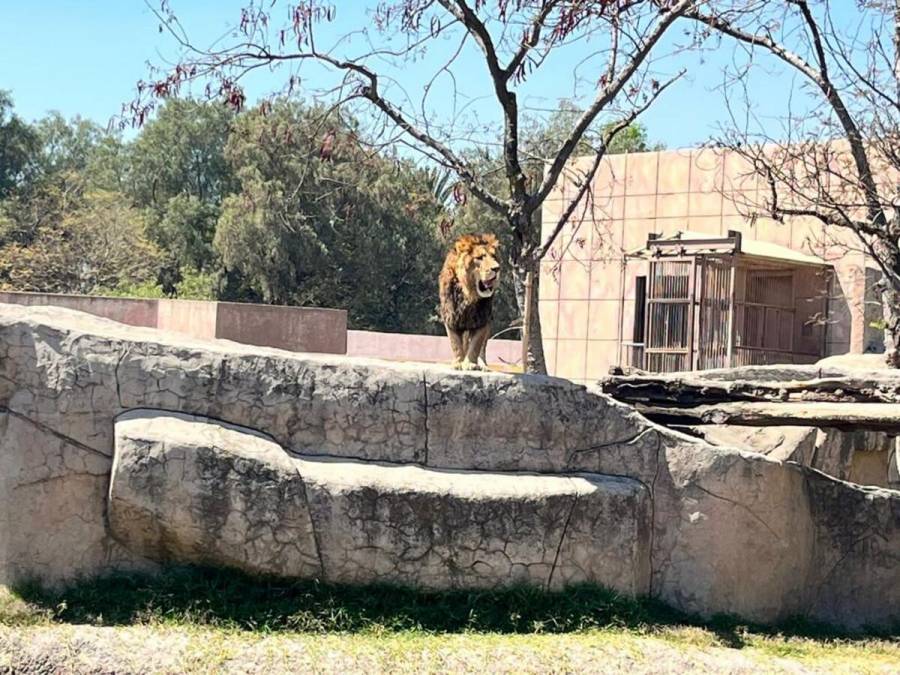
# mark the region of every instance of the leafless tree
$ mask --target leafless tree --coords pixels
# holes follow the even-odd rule
[[[193,82],[206,82],[208,95],[222,97],[237,108],[245,103],[245,80],[255,71],[279,70],[284,93],[310,92],[305,68],[325,67],[334,76],[334,87],[318,87],[315,96],[330,95],[337,106],[367,106],[373,131],[368,136],[396,146],[406,144],[457,175],[466,190],[505,218],[515,243],[508,254],[519,310],[525,319],[526,370],[546,373],[537,304],[540,263],[589,192],[610,140],[650,106],[681,73],[656,69],[660,39],[685,12],[707,3],[702,0],[385,0],[371,15],[371,26],[341,26],[336,5],[317,0],[286,3],[252,0],[241,10],[233,31],[210,48],[193,43],[167,0],[155,9],[162,30],[170,33],[181,48],[175,64],[153,71],[152,81],[139,83],[139,94],[125,113],[134,120],[143,122],[159,98],[175,95]],[[541,74],[571,81],[574,98],[585,105],[564,139],[537,175],[527,170],[533,163],[521,147],[520,126],[529,86],[538,86]],[[481,128],[460,122],[463,111],[475,97],[491,96],[493,114],[502,127],[502,153],[506,184],[503,194],[492,192],[465,152],[488,138]],[[550,234],[542,240],[534,217],[566,171],[570,171],[572,155],[602,123],[604,132],[594,134],[593,157],[572,178],[575,187]],[[433,74],[414,96],[402,90],[393,74],[399,69],[416,67],[427,50]],[[581,60],[576,71],[550,73],[557,53],[575,49]],[[431,100],[440,95],[456,114],[449,120],[436,119]]]
[[[732,121],[719,142],[747,159],[766,187],[758,203],[746,205],[779,221],[795,216],[813,217],[826,227],[852,232],[880,269],[888,365],[900,367],[900,147],[900,0],[869,0],[843,4],[842,18],[855,8],[855,22],[837,21],[835,7],[829,1],[785,0],[732,1],[729,7],[718,5],[715,15],[702,8],[690,8],[685,15],[701,25],[702,38],[732,40],[746,54],[727,82],[729,96],[735,101],[744,90],[749,101],[769,93],[751,84],[755,72],[775,60],[797,76],[803,96],[788,102],[802,111],[785,113],[785,123],[774,132],[772,120],[760,122],[745,110],[732,115]]]

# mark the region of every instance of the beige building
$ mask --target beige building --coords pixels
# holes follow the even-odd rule
[[[540,311],[549,372],[587,384],[606,374],[613,365],[632,365],[653,370],[681,370],[750,363],[813,362],[826,355],[882,351],[884,339],[874,324],[882,312],[873,292],[878,273],[848,231],[827,231],[813,218],[796,218],[783,224],[765,218],[747,219],[748,205],[761,202],[759,182],[740,157],[716,150],[694,149],[610,156],[594,178],[593,202],[574,216],[541,266]],[[576,161],[544,208],[544,237],[551,231],[565,203],[575,193],[578,170],[588,159]]]

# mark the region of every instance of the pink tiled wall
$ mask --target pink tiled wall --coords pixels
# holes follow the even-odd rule
[[[347,354],[351,356],[406,361],[448,363],[453,359],[449,339],[445,336],[388,333],[371,331],[347,330]],[[521,341],[496,339],[488,342],[486,355],[488,364],[498,369],[518,367],[521,362]]]
[[[683,229],[724,236],[730,230],[739,230],[744,238],[766,241],[821,256],[835,265],[837,277],[826,341],[828,353],[862,352],[872,340],[864,297],[868,287],[864,254],[847,252],[848,235],[840,232],[824,232],[817,220],[798,218],[783,225],[762,217],[752,224],[739,212],[759,200],[759,181],[741,157],[709,149],[693,149],[610,156],[605,159],[594,180],[593,204],[565,227],[541,268],[540,309],[545,350],[550,373],[584,383],[593,382],[619,361],[620,330],[631,331],[634,302],[633,279],[623,279],[622,253],[645,246],[649,233],[672,234]],[[566,203],[575,194],[574,179],[588,164],[588,158],[576,159],[544,206],[544,237],[548,236]]]

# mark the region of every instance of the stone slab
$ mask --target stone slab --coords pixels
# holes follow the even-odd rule
[[[586,581],[634,595],[649,591],[650,499],[646,487],[631,479],[584,474],[568,476],[448,470],[323,458],[294,458],[273,441],[253,431],[185,415],[139,410],[123,414],[116,422],[116,450],[110,489],[109,518],[111,532],[128,548],[154,560],[201,563],[233,567],[248,572],[358,584],[391,583],[430,589],[481,588],[527,584],[553,588]]]
[[[113,535],[129,549],[153,560],[228,566],[259,574],[307,577],[320,576],[321,570],[303,482],[293,463],[277,443],[255,432],[213,422],[209,419],[137,409],[121,416],[116,423],[116,448],[109,494],[109,527]]]
[[[561,476],[430,469],[414,466],[375,465],[339,460],[298,460],[299,470],[305,479],[327,580],[344,583],[384,582],[433,589],[458,588],[487,588],[524,584],[556,589],[579,581],[601,584],[632,596],[649,591],[650,503],[648,490],[635,480],[586,474]]]

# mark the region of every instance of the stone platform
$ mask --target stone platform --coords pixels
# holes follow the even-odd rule
[[[557,588],[576,581],[600,582],[627,593],[652,595],[682,609],[708,615],[724,611],[767,623],[799,614],[849,627],[894,625],[900,612],[900,492],[845,483],[810,468],[757,453],[716,445],[658,426],[594,388],[546,377],[459,373],[446,368],[298,354],[130,327],[63,309],[0,306],[0,583],[38,577],[52,584],[116,569],[152,569],[158,561],[200,561],[258,572],[358,583],[384,581],[428,588],[481,588],[518,582]]]

